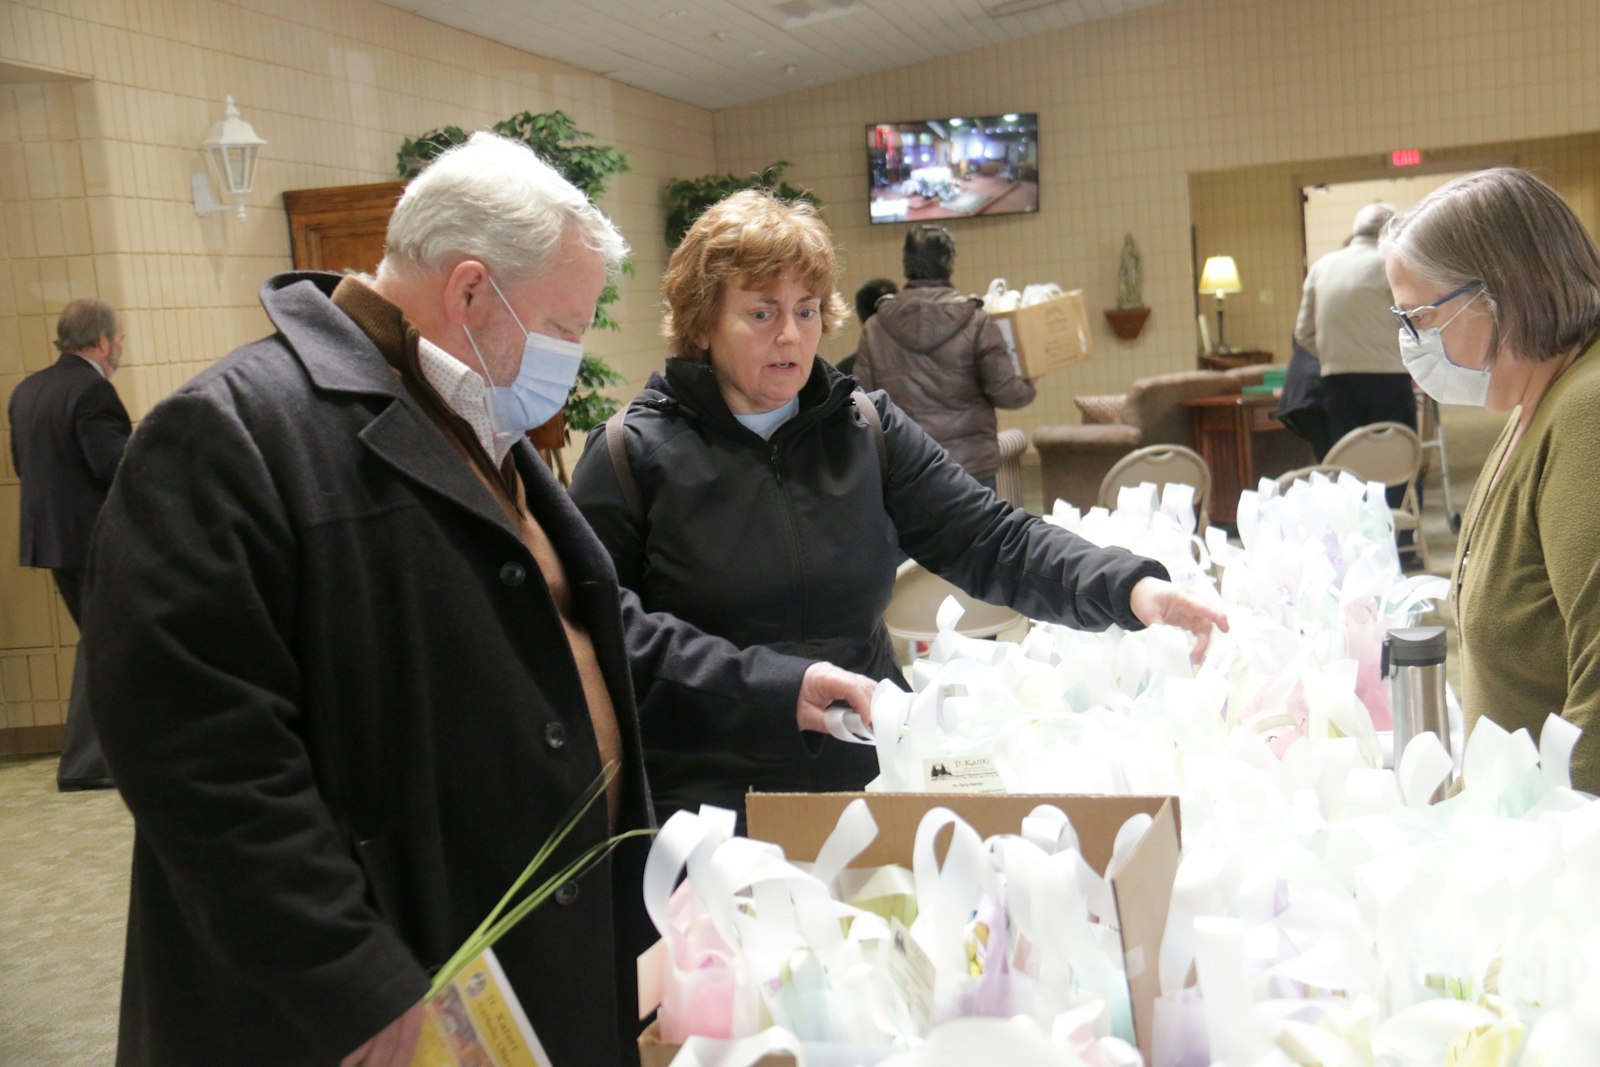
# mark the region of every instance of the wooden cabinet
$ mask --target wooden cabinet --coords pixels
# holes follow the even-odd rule
[[[1289,432],[1275,414],[1279,399],[1274,395],[1246,396],[1235,394],[1191,399],[1182,403],[1193,414],[1196,449],[1209,466],[1212,482],[1209,511],[1213,524],[1234,526],[1240,492],[1256,488],[1258,477],[1272,477],[1314,461],[1309,445]]]
[[[405,182],[395,181],[372,184],[286,191],[283,195],[290,229],[293,264],[296,270],[360,271],[371,273],[383,256],[385,234],[390,216],[405,187]]]

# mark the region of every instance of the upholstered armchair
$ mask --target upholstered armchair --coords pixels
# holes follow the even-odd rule
[[[1240,392],[1244,386],[1261,382],[1265,367],[1251,366],[1228,371],[1193,371],[1172,373],[1134,380],[1118,408],[1115,397],[1081,397],[1078,405],[1086,420],[1082,425],[1038,426],[1032,440],[1040,455],[1044,507],[1048,511],[1058,497],[1083,510],[1095,506],[1102,481],[1117,461],[1140,447],[1155,444],[1174,444],[1195,448],[1192,413],[1181,405],[1187,400]]]

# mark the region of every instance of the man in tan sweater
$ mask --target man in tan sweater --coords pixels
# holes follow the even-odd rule
[[[1380,421],[1395,421],[1416,429],[1416,408],[1411,379],[1401,362],[1390,309],[1393,301],[1376,238],[1395,210],[1391,204],[1374,203],[1362,208],[1355,217],[1351,238],[1344,247],[1319,258],[1308,271],[1293,340],[1319,360],[1326,401],[1329,443],[1336,442],[1351,430]],[[1390,489],[1390,506],[1399,506],[1405,487]]]

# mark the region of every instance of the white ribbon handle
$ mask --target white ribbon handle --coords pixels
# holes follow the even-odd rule
[[[666,937],[669,927],[667,909],[669,899],[677,883],[679,873],[687,864],[691,855],[709,838],[716,842],[727,840],[732,834],[736,819],[734,812],[705,806],[700,813],[677,811],[658,832],[653,841],[647,859],[643,880],[643,894],[648,914],[659,933]]]
[[[878,835],[878,827],[865,800],[857,797],[841,813],[834,829],[819,851],[811,870],[813,877],[832,888],[840,872],[866,848]]]
[[[827,733],[838,740],[853,744],[876,745],[876,740],[871,728],[864,723],[859,714],[848,708],[829,708],[824,711],[824,722]]]

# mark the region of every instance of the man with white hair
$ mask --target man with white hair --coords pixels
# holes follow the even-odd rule
[[[1328,442],[1335,442],[1351,430],[1379,421],[1397,421],[1416,429],[1416,406],[1410,377],[1401,361],[1390,307],[1394,304],[1376,239],[1395,209],[1391,204],[1376,202],[1363,207],[1355,216],[1351,237],[1345,246],[1319,258],[1307,273],[1293,339],[1318,360],[1326,401]],[[1390,489],[1392,505],[1398,506],[1405,488]]]
[[[136,836],[118,1064],[409,1065],[430,974],[469,936],[607,763],[621,773],[547,864],[544,877],[613,832],[651,824],[632,687],[671,684],[709,701],[758,699],[796,709],[797,725],[815,727],[835,697],[865,709],[871,682],[829,666],[711,639],[668,617],[646,615],[618,584],[609,557],[522,436],[562,407],[605,279],[627,251],[618,231],[574,188],[517,143],[479,133],[413,180],[392,217],[377,278],[297,273],[270,278],[261,299],[277,333],[234,352],[155,407],[136,434],[95,536],[88,573],[89,674],[107,758],[135,819]],[[642,948],[638,848],[560,890],[495,948],[552,1064],[624,1063],[631,1055],[633,955]]]

